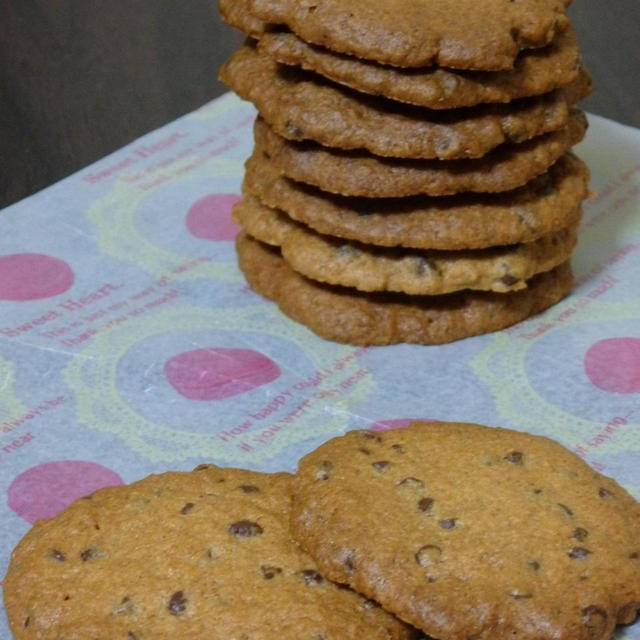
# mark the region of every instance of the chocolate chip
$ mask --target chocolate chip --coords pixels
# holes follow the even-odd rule
[[[602,486],[599,490],[599,495],[602,499],[606,499],[613,498],[614,494],[610,491],[607,489],[603,487]]]
[[[240,538],[251,537],[259,535],[263,533],[263,528],[258,523],[247,520],[241,520],[229,525],[228,530],[233,536]]]
[[[321,468],[316,474],[316,479],[321,480],[325,480],[329,479],[330,472],[333,468],[333,464],[329,461],[323,461],[321,464]]]
[[[423,497],[425,498],[420,499],[418,503],[418,507],[421,512],[426,512],[430,511],[433,505],[434,501],[432,498],[428,497]]]
[[[530,568],[534,571],[537,572],[539,571],[541,567],[540,563],[536,560],[532,560],[527,563]]]
[[[501,283],[509,287],[515,285],[519,280],[520,279],[510,274],[506,274],[500,278]]]
[[[359,446],[358,451],[366,455],[370,455],[371,453],[372,452],[368,449],[364,447],[360,447]]]
[[[381,473],[385,473],[391,464],[389,461],[381,460],[382,461],[377,461],[371,464],[372,467],[377,471]]]
[[[307,585],[312,586],[320,584],[324,582],[323,576],[317,571],[312,569],[302,570],[300,573]]]
[[[89,560],[101,557],[104,555],[96,548],[94,547],[92,548],[87,548],[81,552],[80,556],[83,562],[89,561]]]
[[[588,555],[592,553],[591,551],[585,548],[579,547],[573,547],[568,553],[569,557],[573,559],[585,559]]]
[[[24,628],[27,628],[30,624],[30,620],[32,619],[28,615],[24,621]]]
[[[214,466],[210,464],[200,464],[194,468],[195,473],[196,472],[205,470],[210,469]]]
[[[183,591],[178,591],[172,594],[169,600],[168,607],[169,613],[172,615],[178,615],[182,613],[186,610],[187,600],[184,596]]]
[[[629,553],[629,558],[632,559],[639,559],[640,557],[640,553],[636,551]]]
[[[368,610],[375,609],[380,607],[380,604],[376,602],[377,601],[370,599],[368,599],[364,601],[362,606],[364,610]]]
[[[127,635],[127,640],[138,640],[138,636],[136,636],[133,632],[129,631]]]
[[[261,490],[256,486],[254,485],[240,485],[238,488],[246,494],[250,494],[257,493]]]
[[[188,502],[182,508],[180,512],[183,516],[189,513],[194,507],[194,503]]]
[[[356,566],[355,557],[355,552],[351,551],[347,553],[347,554],[344,560],[344,565],[349,575],[353,575],[355,571]]]
[[[374,440],[377,442],[382,442],[382,437],[379,435],[373,432],[369,431],[361,431],[361,434],[363,438],[370,440]]]
[[[447,530],[451,530],[455,528],[457,524],[457,519],[455,518],[450,518],[448,519],[444,519],[439,522],[439,524],[442,528]]]
[[[582,623],[587,630],[590,637],[595,638],[600,638],[607,625],[607,621],[608,617],[606,611],[596,605],[590,605],[582,609]]]
[[[405,448],[400,444],[392,444],[390,448],[394,451],[400,454],[406,453],[405,452]]]
[[[282,574],[282,569],[278,567],[274,566],[265,566],[261,566],[261,571],[265,579],[269,580],[273,579],[277,575]]]
[[[424,484],[421,480],[414,477],[407,477],[397,483],[396,486],[403,487],[408,487],[423,488]]]
[[[579,527],[573,530],[572,537],[575,539],[582,542],[586,539],[588,535],[588,531],[583,528]]]
[[[52,550],[51,551],[50,556],[56,560],[62,562],[66,561],[66,556],[61,552],[55,549],[54,549]]]
[[[422,567],[429,567],[441,561],[442,552],[441,548],[436,545],[428,544],[421,547],[415,554],[415,559],[418,565]]]
[[[511,451],[503,458],[507,461],[513,464],[521,464],[522,462],[523,456],[522,452],[516,451]]]
[[[572,510],[567,506],[561,503],[557,503],[557,504],[568,516],[572,516],[574,515]]]

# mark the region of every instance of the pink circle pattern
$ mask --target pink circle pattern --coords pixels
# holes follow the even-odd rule
[[[624,394],[640,393],[640,338],[634,337],[618,337],[599,340],[588,349],[584,358],[584,370],[591,383],[600,389],[608,392]]]
[[[33,524],[36,520],[53,517],[76,500],[106,486],[116,486],[124,484],[122,478],[115,472],[99,464],[85,461],[54,461],[35,466],[23,472],[14,479],[8,490],[8,505],[19,516]]]
[[[210,194],[196,201],[190,208],[187,214],[186,222],[187,228],[193,236],[213,241],[229,241],[233,240],[241,228],[234,223],[231,217],[232,208],[241,198],[234,194]]]
[[[281,370],[275,362],[263,354],[252,349],[219,348],[203,348],[178,354],[167,361],[164,368],[166,378],[175,390],[188,399],[201,401],[222,400],[248,391],[277,379],[281,374]]]
[[[23,253],[0,256],[0,300],[11,301],[29,301],[47,298],[59,295],[67,291],[74,284],[74,274],[68,263],[58,258],[44,254],[32,253]]]

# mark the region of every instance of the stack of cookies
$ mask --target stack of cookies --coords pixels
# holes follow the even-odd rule
[[[53,519],[38,521],[14,550],[3,587],[6,609],[14,640],[416,640],[424,635],[442,640],[609,640],[617,623],[632,623],[640,606],[640,505],[616,482],[595,472],[576,455],[545,438],[503,429],[452,423],[415,423],[404,429],[389,432],[353,431],[325,443],[301,459],[295,476],[202,465],[192,472],[170,472],[145,478],[131,485],[106,488],[79,500]]]
[[[570,0],[439,0],[399,3],[395,0],[219,0],[223,17],[249,36],[244,46],[221,68],[221,79],[234,91],[257,106],[254,153],[247,162],[242,201],[234,209],[234,219],[244,228],[237,241],[240,266],[254,290],[276,301],[285,313],[329,340],[364,345],[404,342],[437,344],[506,327],[554,304],[570,290],[572,279],[569,260],[575,246],[582,202],[588,196],[587,166],[569,151],[585,134],[587,120],[575,104],[590,92],[590,79],[582,67],[576,38],[565,12]]]

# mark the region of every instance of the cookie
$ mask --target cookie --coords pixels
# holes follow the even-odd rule
[[[324,234],[381,246],[448,250],[485,248],[491,246],[530,242],[570,226],[579,220],[581,203],[586,196],[589,173],[584,162],[567,153],[548,172],[514,191],[491,195],[467,194],[437,198],[421,197],[389,199],[351,198],[331,195],[282,177],[270,163],[253,158],[248,162],[243,186],[244,194],[257,196],[264,205],[284,211],[292,218]]]
[[[430,67],[418,69],[405,69],[382,66],[373,62],[334,53],[324,48],[308,44],[290,32],[273,32],[262,34],[257,48],[283,64],[301,67],[359,91],[433,109],[447,109],[474,106],[481,103],[508,103],[515,99],[543,94],[573,82],[579,76],[581,61],[577,40],[570,26],[546,48],[526,51],[518,57],[513,70],[500,72],[460,72],[440,67]]]
[[[75,503],[54,519],[38,521],[15,549],[3,587],[9,622],[15,639],[188,640],[245,638],[278,639],[338,639],[347,636],[383,640],[412,638],[414,631],[369,601],[324,579],[309,556],[302,552],[288,534],[290,475],[261,473],[205,466],[192,473],[167,473],[151,476],[129,486],[103,489]]]
[[[363,293],[350,289],[321,284],[303,277],[290,268],[277,250],[262,244],[242,232],[236,238],[239,265],[251,287],[258,293],[275,301],[285,314],[327,340],[356,345],[383,345],[399,343],[440,344],[504,328],[537,313],[559,301],[571,289],[572,277],[570,266],[566,264],[532,279],[525,290],[509,293],[497,293],[466,291],[440,296],[412,296],[390,293]]]
[[[301,227],[287,235],[281,247],[282,256],[294,270],[313,280],[357,289],[361,291],[389,291],[417,295],[439,295],[467,289],[502,292],[515,291],[526,288],[526,281],[539,273],[551,270],[569,259],[576,243],[577,224],[572,227],[530,243],[472,251],[423,252],[399,249],[380,248],[323,236]]]
[[[393,432],[353,431],[324,444],[301,460],[295,480],[291,523],[293,535],[316,559],[326,576],[355,588],[434,638],[490,640],[607,640],[617,624],[633,621],[640,606],[640,505],[613,480],[595,472],[577,456],[550,439],[514,431],[462,423],[417,423]]]
[[[264,206],[255,196],[246,196],[234,205],[232,212],[232,220],[250,235],[264,243],[273,246],[281,247],[291,233],[302,226],[294,221],[282,211]]]
[[[251,15],[269,23],[286,25],[304,41],[324,46],[334,51],[401,67],[422,67],[434,64],[453,68],[495,70],[510,69],[521,49],[543,46],[551,42],[557,32],[564,30],[569,23],[565,11],[571,0],[519,0],[513,3],[502,0],[437,0],[423,1],[375,0],[368,2],[357,0],[249,0],[248,7]]]
[[[506,105],[481,105],[470,109],[435,111],[362,94],[329,82],[314,74],[277,64],[270,56],[258,53],[254,47],[245,44],[220,69],[220,79],[242,98],[253,102],[263,118],[279,135],[292,140],[312,140],[326,146],[343,149],[366,149],[372,153],[383,157],[453,159],[482,157],[492,149],[506,142],[521,142],[565,126],[569,118],[570,105],[589,94],[590,88],[585,80],[542,96],[515,101]]]
[[[240,30],[249,36],[256,38],[263,35],[267,26],[264,22],[253,16],[248,10],[248,0],[219,0],[219,10],[222,17],[228,24]]]
[[[570,257],[577,239],[577,224],[530,243],[479,250],[439,251],[422,251],[381,248],[322,235],[290,220],[280,211],[263,207],[255,197],[249,197],[234,208],[234,220],[256,239],[267,244],[280,246],[282,257],[294,270],[310,279],[331,284],[355,288],[361,291],[393,291],[416,295],[438,295],[465,289],[505,292],[526,288],[526,281],[538,273],[547,271],[567,261]]]
[[[298,181],[314,185],[325,191],[349,196],[398,197],[421,194],[434,195],[447,195],[462,192],[500,192],[520,187],[536,176],[543,173],[569,149],[583,139],[587,126],[586,118],[581,111],[573,108],[567,127],[520,144],[505,144],[480,159],[445,161],[388,159],[361,152],[331,150],[316,144],[291,142],[279,136],[260,118],[255,121],[254,132],[256,142],[254,157],[262,154],[284,174]]]

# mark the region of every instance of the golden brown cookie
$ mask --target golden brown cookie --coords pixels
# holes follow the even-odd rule
[[[38,521],[15,549],[3,587],[6,610],[15,640],[159,640],[302,639],[371,638],[382,640],[412,638],[413,631],[371,602],[322,578],[313,561],[292,540],[288,531],[290,474],[267,474],[205,466],[192,473],[168,473],[149,477],[126,487],[107,488],[76,502],[54,519]]]
[[[269,56],[258,53],[254,47],[245,45],[224,64],[220,71],[220,79],[242,98],[253,102],[263,118],[279,135],[292,140],[312,140],[326,146],[343,149],[365,149],[383,157],[453,159],[482,157],[492,149],[506,142],[521,142],[565,126],[569,118],[570,105],[589,94],[590,86],[586,78],[567,87],[541,96],[515,101],[507,105],[484,105],[460,110],[434,111],[362,94],[329,82],[319,76],[278,64]]]
[[[302,226],[293,220],[284,212],[261,204],[255,196],[246,196],[234,205],[232,212],[232,218],[234,222],[259,241],[272,246],[281,246],[292,231]]]
[[[304,41],[325,46],[331,50],[397,66],[422,67],[435,63],[445,67],[489,70],[510,69],[520,50],[524,48],[544,46],[552,41],[556,32],[564,30],[569,22],[565,12],[570,0],[519,0],[511,2],[503,0],[429,0],[376,0],[365,2],[359,0],[249,0],[248,8],[251,15],[269,23],[286,25]]]
[[[433,109],[447,109],[473,106],[482,103],[506,103],[516,99],[543,94],[570,83],[578,77],[581,62],[577,40],[570,26],[547,47],[523,52],[517,59],[513,70],[498,72],[460,72],[440,67],[429,67],[418,69],[405,69],[382,66],[373,62],[331,52],[327,49],[306,43],[290,31],[265,33],[260,38],[258,49],[281,63],[301,67],[359,91]]]
[[[218,4],[220,13],[223,19],[230,25],[240,30],[249,36],[254,37],[259,37],[263,35],[267,26],[263,21],[252,15],[249,11],[249,0],[219,0]]]
[[[515,291],[526,288],[526,282],[537,274],[550,270],[569,260],[577,239],[577,225],[530,243],[478,250],[446,251],[423,251],[381,248],[324,236],[301,227],[286,236],[281,248],[282,256],[294,270],[311,279],[336,285],[355,288],[361,291],[390,291],[416,295],[439,295],[466,289],[501,292]]]
[[[326,575],[367,595],[434,638],[490,640],[607,640],[617,624],[633,621],[640,606],[640,505],[616,482],[595,472],[580,458],[552,440],[525,433],[476,425],[438,422],[415,423],[405,429],[387,432],[353,431],[324,444],[301,460],[294,484],[292,531],[295,538],[313,555]]]
[[[414,296],[390,293],[364,293],[351,289],[321,284],[303,277],[290,268],[277,250],[262,244],[242,232],[235,238],[240,267],[252,288],[258,293],[275,301],[283,312],[295,321],[302,323],[321,337],[332,341],[358,345],[383,345],[399,343],[440,344],[504,328],[535,314],[559,301],[571,289],[572,275],[568,263],[529,281],[527,289],[511,293],[495,293],[468,291],[440,296]]]
[[[382,248],[319,234],[291,220],[282,212],[261,205],[257,199],[251,196],[238,203],[234,209],[234,220],[256,239],[264,243],[280,247],[282,256],[294,270],[310,279],[331,284],[355,288],[361,291],[392,291],[416,295],[438,295],[465,289],[505,292],[526,288],[526,281],[538,273],[545,272],[567,261],[570,257],[577,239],[577,224],[530,243],[476,250],[440,251],[423,251]]]
[[[284,211],[293,219],[309,226],[320,233],[381,246],[400,246],[417,249],[477,249],[492,246],[530,242],[576,223],[580,217],[580,206],[587,194],[589,173],[584,163],[568,153],[553,166],[549,172],[514,191],[490,195],[464,194],[439,198],[421,197],[389,199],[353,198],[334,196],[280,176],[277,170],[267,162],[257,160],[255,156],[248,162],[243,188],[246,195],[255,195],[267,206]]]
[[[524,143],[503,145],[480,159],[446,161],[434,160],[408,160],[384,158],[364,152],[332,150],[310,142],[291,142],[279,136],[260,118],[256,120],[254,130],[256,143],[254,157],[262,154],[282,173],[298,181],[314,185],[327,192],[351,196],[386,197],[400,197],[419,194],[446,195],[462,192],[500,192],[520,187],[536,176],[543,173],[569,149],[583,139],[588,122],[581,111],[573,108],[567,127],[535,138]]]

